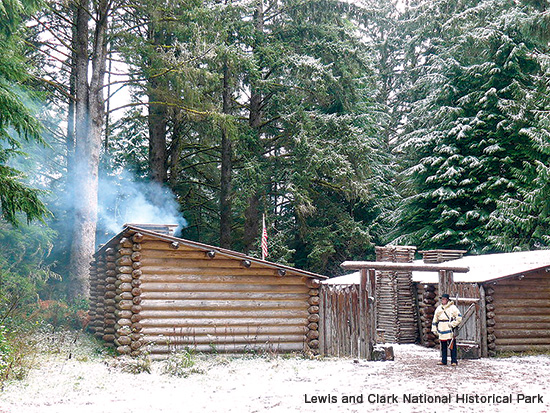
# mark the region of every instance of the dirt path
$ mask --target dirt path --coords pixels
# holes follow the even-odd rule
[[[542,356],[504,359],[463,360],[457,368],[436,366],[438,352],[413,345],[395,346],[396,358],[395,362],[358,362],[348,359],[307,360],[300,358],[267,357],[237,358],[214,356],[198,360],[194,368],[197,372],[182,379],[161,373],[162,363],[154,363],[152,373],[129,374],[101,360],[79,361],[77,356],[67,360],[66,355],[51,356],[29,375],[27,381],[13,383],[5,389],[0,398],[0,412],[18,413],[23,412],[57,413],[146,412],[195,413],[233,412],[237,413],[268,412],[433,412],[437,411],[468,412],[550,412],[550,356]],[[512,403],[496,403],[490,400],[466,403],[455,398],[463,394],[470,398],[495,396],[501,399],[511,394]],[[361,396],[363,403],[344,403],[343,396]],[[428,398],[448,395],[450,400],[432,404]],[[533,396],[533,403],[517,402],[520,394]],[[322,395],[334,403],[312,403]],[[408,404],[404,395],[417,398]]]

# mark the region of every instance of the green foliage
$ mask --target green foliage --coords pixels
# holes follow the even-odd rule
[[[20,155],[21,140],[34,140],[42,142],[40,135],[41,125],[36,119],[34,111],[26,101],[28,94],[24,85],[27,78],[27,70],[21,38],[19,34],[22,17],[22,13],[29,11],[35,1],[1,1],[0,6],[0,47],[2,51],[0,57],[0,203],[1,215],[4,219],[13,224],[18,222],[18,212],[25,213],[28,221],[42,218],[48,212],[45,206],[39,198],[40,192],[28,186],[22,173],[8,165],[8,161],[16,155]]]
[[[32,224],[15,227],[5,223],[0,223],[0,324],[14,322],[19,318],[32,311],[38,300],[39,292],[45,293],[48,288],[48,281],[60,280],[59,275],[52,271],[52,264],[47,264],[46,261],[51,250],[55,233],[43,225]]]
[[[5,328],[0,326],[0,376],[3,377],[10,364],[10,360],[13,350],[6,336]]]
[[[526,16],[522,10],[505,1],[467,2],[458,10],[453,2],[439,1],[428,5],[439,12],[438,31],[424,32],[431,46],[424,49],[425,62],[418,70],[419,74],[413,86],[409,122],[397,148],[408,161],[403,173],[409,185],[409,195],[401,212],[398,240],[425,248],[459,248],[478,252],[495,249],[525,248],[529,244],[517,236],[520,231],[506,225],[506,216],[513,207],[512,200],[525,191],[532,192],[532,179],[537,164],[548,164],[548,156],[535,148],[535,140],[528,136],[536,130],[543,136],[547,127],[537,115],[546,105],[539,92],[545,88],[543,63],[548,58],[522,29]]]
[[[121,370],[121,371],[132,374],[151,373],[151,365],[152,367],[150,356],[143,354],[137,357],[122,356],[113,361],[113,365]]]
[[[192,374],[197,373],[204,373],[201,369],[195,367],[196,361],[196,355],[194,351],[189,349],[175,352],[170,355],[167,360],[164,361],[162,367],[162,373],[168,375],[178,377],[187,377]]]

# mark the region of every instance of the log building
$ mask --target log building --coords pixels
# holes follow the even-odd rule
[[[449,291],[452,299],[457,300],[462,312],[466,313],[470,308],[473,315],[463,327],[459,337],[459,349],[462,340],[464,352],[470,345],[475,356],[493,356],[499,352],[550,351],[550,251],[546,250],[495,254],[463,256],[466,251],[432,250],[421,252],[425,259],[414,261],[418,263],[441,263],[451,261],[453,265],[470,268],[468,273],[455,273]],[[438,274],[431,272],[412,271],[412,291],[415,298],[415,314],[403,314],[403,306],[396,307],[377,314],[378,323],[384,328],[384,321],[390,313],[394,315],[396,325],[400,325],[402,317],[407,322],[413,318],[417,320],[418,336],[421,344],[432,347],[437,345],[437,339],[431,332],[431,323],[435,309],[439,303]],[[353,273],[323,281],[324,283],[346,285],[359,283],[360,273]],[[394,282],[389,278],[385,277],[377,275],[377,286],[382,281],[386,283],[384,290],[398,291],[399,284]],[[386,337],[387,342],[405,342],[391,334]],[[397,293],[408,299],[410,291]],[[407,342],[415,341],[408,337]]]
[[[318,352],[319,292],[320,281],[326,277],[309,272],[247,256],[240,253],[174,237],[161,226],[126,225],[125,229],[99,249],[94,256],[90,272],[90,327],[95,335],[116,348],[119,354],[140,355],[145,348],[155,358],[162,358],[174,351],[188,348],[203,352],[221,352],[240,353],[261,351],[276,352]]]

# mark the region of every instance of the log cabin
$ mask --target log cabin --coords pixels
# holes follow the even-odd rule
[[[545,352],[550,350],[550,250],[464,256],[465,251],[450,250],[421,251],[424,259],[413,261],[417,263],[440,263],[450,261],[456,266],[469,267],[470,271],[466,273],[455,273],[450,288],[451,299],[455,300],[463,313],[470,311],[472,315],[463,326],[459,338],[459,346],[467,357],[470,351],[472,357],[485,357],[507,352]],[[417,319],[418,341],[429,348],[437,345],[437,339],[431,332],[431,324],[434,311],[438,304],[439,288],[438,274],[431,272],[411,271],[412,293],[415,298],[415,314],[405,315],[405,321]],[[329,284],[358,284],[360,276],[358,272],[322,281]],[[378,276],[377,287],[381,281],[388,283],[398,280],[398,277],[384,279]],[[402,314],[404,308],[400,307],[387,312],[399,318],[398,309]],[[388,342],[414,342],[409,336],[407,341],[398,341],[390,333]],[[401,297],[397,284],[384,289],[394,291]],[[377,322],[383,327],[380,318],[387,317],[386,313],[378,313]],[[402,323],[397,318],[394,325],[398,326]]]
[[[201,352],[223,352],[234,353],[263,352],[284,353],[293,352],[318,353],[319,285],[324,276],[245,255],[241,253],[175,237],[171,233],[171,227],[127,224],[122,231],[97,250],[90,267],[90,329],[109,346],[115,347],[118,353],[136,356],[146,351],[154,358],[163,358],[176,351],[190,349]]]

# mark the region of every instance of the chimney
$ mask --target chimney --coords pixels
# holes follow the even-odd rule
[[[419,251],[423,256],[423,263],[441,263],[458,259],[462,258],[467,251],[465,250],[452,250],[437,249],[433,250]]]
[[[142,228],[142,229],[159,233],[165,235],[173,236],[175,232],[179,225],[175,224],[126,224],[123,226],[130,226]]]

